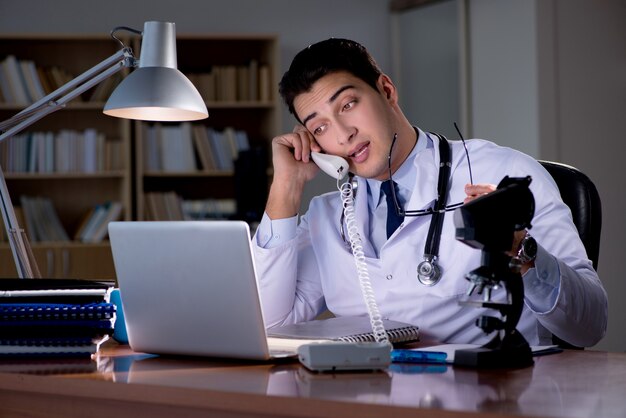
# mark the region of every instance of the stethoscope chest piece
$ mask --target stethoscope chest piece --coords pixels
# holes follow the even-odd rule
[[[420,283],[426,286],[432,286],[436,284],[440,281],[442,275],[441,273],[441,269],[435,262],[434,257],[430,257],[426,256],[424,260],[418,265],[417,269],[417,273],[418,279]]]

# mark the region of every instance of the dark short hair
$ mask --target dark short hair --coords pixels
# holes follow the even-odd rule
[[[298,53],[294,58],[288,70],[283,76],[279,84],[279,91],[290,112],[299,120],[294,108],[294,101],[297,96],[310,90],[314,83],[324,76],[334,72],[345,71],[362,80],[376,90],[376,84],[382,72],[373,58],[363,45],[347,39],[331,38],[326,40],[313,44]]]

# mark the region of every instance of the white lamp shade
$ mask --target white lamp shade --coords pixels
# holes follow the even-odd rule
[[[165,67],[140,67],[134,71],[122,81],[109,98],[104,107],[103,113],[111,116],[130,119],[152,121],[188,121],[204,119],[208,117],[208,112],[205,104],[201,96],[193,84],[178,69]]]
[[[144,25],[141,56],[139,62],[139,67],[123,80],[111,95],[104,108],[103,112],[108,115],[122,118],[151,121],[190,121],[208,118],[208,112],[205,104],[201,96],[195,87],[177,68],[175,29],[174,23],[168,22],[148,21]]]

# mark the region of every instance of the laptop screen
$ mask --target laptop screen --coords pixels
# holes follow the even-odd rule
[[[248,224],[241,221],[152,221],[148,222],[110,222],[109,233],[130,345],[133,350],[151,353],[262,359],[269,358],[266,335],[258,292]]]

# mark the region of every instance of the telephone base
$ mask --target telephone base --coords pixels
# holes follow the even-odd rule
[[[308,370],[324,372],[368,370],[378,370],[386,368],[391,364],[391,350],[392,346],[388,343],[368,342],[361,343],[341,342],[333,342],[327,342],[306,344],[298,348],[298,359]]]

